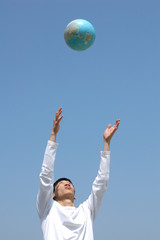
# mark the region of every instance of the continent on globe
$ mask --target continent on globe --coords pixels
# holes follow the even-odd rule
[[[82,51],[88,49],[93,43],[95,39],[95,32],[94,28],[91,23],[85,20],[81,19],[77,19],[69,23],[66,28],[64,34],[65,41],[67,45],[71,48],[75,50]]]
[[[93,37],[88,31],[86,34],[85,43],[89,43],[87,42],[93,39]]]

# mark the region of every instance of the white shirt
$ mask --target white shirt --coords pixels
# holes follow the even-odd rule
[[[53,171],[56,153],[56,151],[58,144],[49,140],[46,149],[42,166],[42,170],[40,174],[40,187],[39,192],[37,198],[37,208],[39,216],[41,221],[41,225],[44,238],[44,240],[94,240],[93,233],[93,222],[96,216],[104,195],[105,191],[106,191],[109,177],[110,156],[110,152],[101,152],[101,159],[98,174],[92,186],[92,191],[88,199],[81,204],[77,207],[65,207],[61,205],[56,201],[53,200]]]

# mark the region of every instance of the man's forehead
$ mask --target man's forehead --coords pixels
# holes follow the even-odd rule
[[[62,180],[58,182],[57,185],[60,183],[64,183],[67,182],[73,185],[69,180]]]
[[[70,184],[74,187],[72,183],[68,180],[62,180],[60,181],[56,184],[55,189],[56,189],[60,186],[58,185],[65,183],[63,184],[68,183]]]
[[[73,185],[69,180],[60,180],[56,185],[55,187],[60,184],[63,183],[69,183]]]

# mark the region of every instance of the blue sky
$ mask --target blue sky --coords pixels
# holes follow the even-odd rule
[[[0,0],[0,74],[1,130],[1,171],[0,178],[1,196],[0,200],[1,212],[1,226],[0,239],[14,239],[19,240],[42,239],[40,225],[36,210],[36,197],[39,185],[39,176],[45,148],[50,133],[55,112],[62,105],[64,117],[57,140],[59,144],[55,167],[55,179],[63,176],[70,177],[76,188],[76,207],[90,195],[92,183],[97,173],[99,162],[100,151],[103,146],[103,132],[109,123],[113,124],[117,118],[122,119],[119,128],[111,143],[111,168],[109,186],[98,215],[94,225],[95,240],[129,240],[143,240],[160,240],[160,205],[160,178],[159,174],[160,164],[159,150],[160,146],[159,136],[160,130],[160,99],[159,95],[160,83],[160,34],[159,27],[160,17],[159,13],[160,5],[159,1],[152,0],[148,1],[88,0],[75,1],[71,0],[50,1],[32,0]],[[78,18],[86,19],[92,23],[96,31],[96,40],[92,47],[81,53],[68,48],[63,37],[65,27],[71,21]]]

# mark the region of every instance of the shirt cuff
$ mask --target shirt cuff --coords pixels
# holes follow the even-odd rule
[[[101,151],[101,156],[105,156],[103,157],[110,155],[111,153],[111,151]]]
[[[51,141],[52,140],[48,140],[48,145],[52,146],[56,148],[58,147],[59,143]]]

